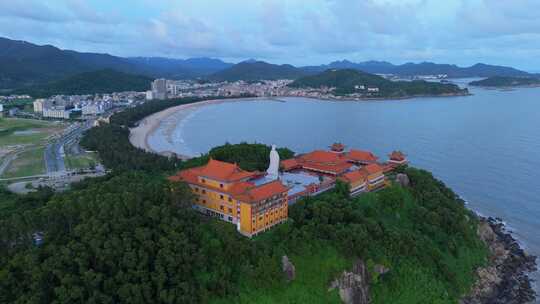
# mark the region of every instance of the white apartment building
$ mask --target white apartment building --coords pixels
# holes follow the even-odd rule
[[[69,119],[70,117],[70,111],[64,109],[66,108],[61,106],[57,107],[43,108],[43,117],[53,118],[64,119]]]
[[[108,101],[104,102],[99,102],[91,103],[84,105],[81,107],[82,115],[95,115],[104,113],[108,109],[112,108],[112,102]]]
[[[44,105],[46,102],[46,100],[44,99],[36,99],[33,103],[33,108],[34,112],[39,113],[43,112],[44,106]]]

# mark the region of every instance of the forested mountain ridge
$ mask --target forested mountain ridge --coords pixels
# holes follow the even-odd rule
[[[493,65],[478,63],[468,67],[462,67],[452,64],[439,64],[431,62],[409,63],[398,65],[383,61],[368,61],[356,63],[346,60],[336,61],[326,65],[304,67],[303,69],[312,72],[321,72],[328,69],[353,69],[375,74],[391,74],[401,76],[434,75],[446,75],[451,78],[480,77],[503,76],[522,77],[532,75],[528,73],[511,67]]]
[[[79,73],[107,68],[113,68],[119,71],[130,73],[136,72],[137,68],[126,59],[105,54],[82,53],[71,51],[65,51],[49,45],[40,46],[22,41],[16,41],[3,38],[0,38],[0,88],[15,88],[23,86],[45,83],[54,80],[58,80]]]
[[[215,81],[227,81],[231,82],[240,80],[249,81],[265,80],[286,79],[295,79],[308,74],[301,69],[288,64],[279,65],[267,63],[262,61],[247,61],[236,64],[229,68],[210,75],[208,78]]]
[[[164,77],[175,79],[180,79],[200,77],[206,76],[231,67],[233,64],[225,62],[219,59],[211,58],[200,58],[178,59],[159,57],[132,57],[128,60],[140,66],[144,67],[149,71],[153,71],[154,74],[158,74]]]
[[[63,79],[67,77],[86,72],[107,69],[113,69],[121,72],[133,74],[140,74],[150,77],[166,77],[176,79],[192,78],[210,74],[232,65],[218,59],[204,58],[180,59],[158,58],[153,57],[145,58],[140,57],[130,58],[125,58],[107,54],[78,52],[70,50],[63,50],[50,45],[37,45],[23,41],[12,40],[0,37],[0,89],[14,89]]]
[[[53,95],[74,95],[101,94],[117,92],[134,91],[139,92],[149,90],[153,79],[145,76],[124,73],[109,69],[80,73],[60,80],[45,84],[31,86],[14,91],[17,94],[27,94],[35,98],[40,98],[49,97]]]
[[[393,74],[401,76],[430,75],[444,74],[450,77],[488,77],[497,76],[520,77],[532,76],[529,73],[509,67],[483,64],[479,63],[469,67],[461,67],[450,64],[438,64],[427,62],[396,65],[382,61],[369,61],[357,63],[345,60],[332,62],[328,64],[298,67],[287,64],[278,65],[254,60],[245,61],[234,65],[218,59],[208,58],[201,58],[179,59],[156,57],[133,57],[125,58],[107,54],[79,52],[70,50],[63,50],[50,45],[38,45],[23,41],[18,41],[0,37],[0,89],[12,89],[55,81],[84,72],[106,69],[113,69],[124,73],[139,74],[154,78],[163,77],[174,79],[188,79],[200,77],[218,81],[232,81],[241,80],[254,81],[264,79],[293,79],[322,72],[328,69],[352,69],[377,74]]]

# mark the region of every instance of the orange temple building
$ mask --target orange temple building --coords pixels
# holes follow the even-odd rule
[[[189,185],[196,197],[194,208],[203,213],[237,225],[238,232],[249,237],[265,231],[274,226],[288,219],[288,189],[278,180],[268,181],[262,177],[265,173],[244,171],[236,165],[211,159],[206,165],[181,171],[176,175],[169,178],[173,182],[183,181]]]
[[[349,184],[351,196],[384,188],[389,182],[385,174],[399,165],[407,163],[405,155],[397,150],[392,153],[387,163],[378,163],[378,157],[370,152],[359,150],[346,151],[344,145],[335,143],[329,151],[319,150],[299,155],[294,158],[280,161],[274,146],[272,151],[274,159],[267,172],[253,172],[242,170],[238,165],[212,159],[205,165],[181,171],[168,179],[174,182],[186,182],[196,196],[193,208],[202,213],[236,225],[239,232],[246,236],[251,237],[267,230],[274,226],[287,220],[289,203],[294,204],[299,198],[316,195],[334,188],[337,179]],[[278,174],[278,165],[282,171]]]
[[[389,161],[387,161],[391,164],[398,165],[404,165],[408,163],[408,161],[405,154],[400,151],[393,151],[389,156]]]
[[[370,152],[361,150],[353,149],[346,151],[344,145],[339,143],[334,143],[328,151],[322,150],[318,150],[300,155],[295,158],[281,161],[281,167],[283,171],[290,172],[295,172],[303,171],[315,175],[324,176],[348,183],[350,186],[351,195],[356,195],[365,192],[377,190],[382,188],[388,184],[384,174],[386,167],[378,163],[378,157]],[[392,155],[397,158],[396,151]]]

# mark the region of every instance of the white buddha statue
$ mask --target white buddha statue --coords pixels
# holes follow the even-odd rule
[[[270,153],[270,162],[269,166],[267,170],[267,176],[273,180],[274,180],[278,179],[279,175],[279,166],[280,160],[278,152],[276,150],[276,146],[272,144],[272,149]]]

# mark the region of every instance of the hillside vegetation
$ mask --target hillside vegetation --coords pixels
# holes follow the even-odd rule
[[[336,95],[347,95],[357,93],[362,93],[365,91],[356,87],[361,86],[378,88],[380,92],[371,94],[373,97],[400,97],[417,96],[440,95],[467,94],[467,89],[460,89],[457,85],[423,81],[390,81],[380,76],[351,69],[347,69],[339,70],[331,69],[318,74],[300,78],[289,84],[290,87],[303,88],[319,88],[324,87],[336,89],[332,92]]]
[[[302,200],[290,208],[289,221],[253,239],[246,238],[237,233],[234,225],[200,215],[191,208],[193,196],[184,183],[169,183],[165,177],[176,170],[206,163],[209,157],[238,164],[248,170],[267,168],[270,147],[258,144],[226,145],[212,149],[208,155],[182,162],[129,147],[127,128],[117,124],[113,123],[95,128],[85,135],[85,141],[96,145],[100,158],[114,171],[107,176],[81,182],[65,193],[53,194],[47,189],[23,197],[0,191],[0,303],[326,303],[339,303],[337,292],[328,292],[328,285],[341,271],[348,269],[356,257],[365,260],[373,277],[371,286],[374,303],[453,303],[471,287],[474,269],[486,262],[486,249],[476,236],[477,220],[456,195],[428,172],[412,168],[401,169],[410,177],[411,187],[395,186],[355,198],[348,197],[348,190],[342,183],[333,191]],[[284,255],[288,255],[297,268],[296,280],[287,284],[281,271],[280,259]],[[380,277],[373,270],[374,264],[382,264],[391,271]],[[35,232],[43,233],[44,244],[36,246],[32,240]],[[282,159],[292,156],[292,150],[279,149]]]
[[[163,177],[141,173],[126,173],[83,182],[67,193],[55,195],[44,202],[20,211],[12,208],[0,224],[0,288],[4,291],[0,296],[0,302],[21,302],[44,303],[54,302],[145,303],[339,303],[338,295],[327,291],[329,282],[341,271],[349,267],[353,259],[360,257],[372,266],[377,263],[389,268],[390,272],[381,277],[376,276],[371,285],[374,303],[454,303],[471,285],[475,267],[485,262],[485,249],[476,237],[476,220],[451,191],[425,171],[406,169],[412,181],[412,188],[391,187],[377,193],[350,199],[343,192],[337,191],[301,201],[290,209],[290,221],[252,240],[238,234],[233,225],[201,216],[189,207],[192,201],[191,193],[183,184],[169,184]],[[281,272],[280,257],[287,254],[297,267],[297,281],[286,283]],[[31,237],[36,230],[44,234],[44,245],[34,247]]]
[[[145,76],[129,74],[109,69],[95,71],[82,73],[57,81],[46,84],[30,87],[18,90],[14,93],[23,94],[28,94],[35,98],[48,97],[54,95],[74,95],[99,94],[128,91],[145,91],[150,89],[151,78]]]
[[[192,78],[211,74],[232,65],[217,59],[203,58],[181,59],[159,58],[125,58],[113,56],[108,54],[92,53],[86,53],[68,50],[63,50],[50,45],[37,45],[24,41],[12,40],[0,37],[0,89],[14,89],[48,83],[86,72],[107,69],[112,69],[126,73],[144,75],[155,78],[162,77],[177,79]]]

